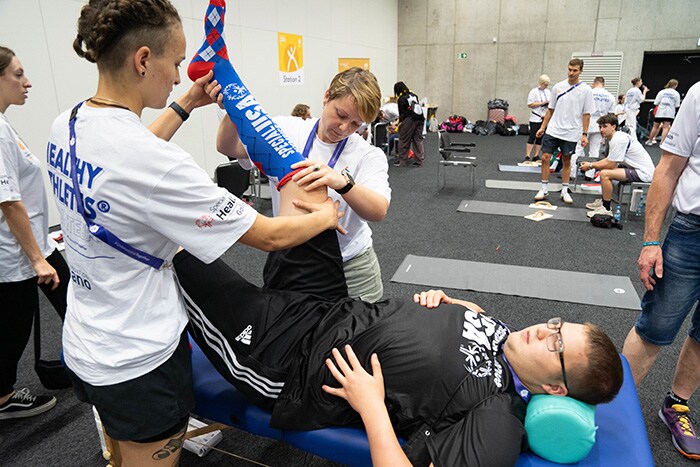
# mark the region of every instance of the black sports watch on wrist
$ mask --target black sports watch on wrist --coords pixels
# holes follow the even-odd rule
[[[341,173],[347,183],[344,187],[335,190],[338,194],[342,195],[346,193],[352,189],[355,184],[355,180],[350,173],[347,167],[341,171]]]

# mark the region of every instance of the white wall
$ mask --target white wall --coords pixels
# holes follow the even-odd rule
[[[323,94],[337,70],[337,58],[342,57],[370,57],[371,70],[378,78],[384,96],[392,95],[397,73],[397,0],[357,0],[350,2],[339,0],[229,0],[225,20],[228,49],[231,60],[246,84],[271,115],[288,114],[296,103],[307,103],[315,116],[321,113]],[[72,49],[80,9],[87,2],[82,0],[0,0],[0,44],[12,48],[22,63],[33,86],[23,107],[11,106],[6,114],[15,128],[36,155],[43,161],[47,137],[51,123],[58,114],[93,94],[97,84],[97,71],[94,65],[78,57]],[[172,140],[193,155],[196,161],[211,175],[224,158],[215,151],[215,133],[218,122],[214,106],[196,111]],[[301,86],[280,86],[277,68],[277,32],[303,35],[305,84]],[[191,58],[203,41],[203,18],[208,2],[204,0],[171,0],[179,11],[187,39],[187,56]],[[173,91],[173,100],[189,87],[185,61],[182,68],[183,83]],[[159,113],[148,109],[142,117],[147,125]],[[59,222],[54,205],[50,202],[50,225]]]

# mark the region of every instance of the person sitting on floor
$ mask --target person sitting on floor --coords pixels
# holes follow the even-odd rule
[[[530,394],[567,395],[591,404],[611,401],[622,385],[623,371],[619,354],[603,330],[592,324],[573,324],[557,318],[516,331],[469,302],[450,298],[439,290],[415,294],[413,301],[389,299],[373,304],[347,297],[337,236],[331,230],[274,258],[292,289],[256,288],[219,259],[208,266],[183,250],[174,261],[190,317],[190,333],[217,370],[251,402],[272,412],[271,426],[287,430],[312,430],[330,426],[365,426],[374,466],[428,465],[513,465],[528,445],[523,422]],[[409,440],[403,450],[395,434]]]
[[[613,188],[613,179],[622,182],[651,182],[655,168],[650,156],[641,143],[631,135],[618,131],[619,124],[616,115],[609,114],[601,117],[597,120],[601,134],[608,142],[608,154],[605,159],[594,162],[583,162],[579,165],[581,170],[600,170],[602,198],[590,203],[585,206],[592,211],[587,212],[588,217],[592,217],[596,214],[612,215],[611,204]]]

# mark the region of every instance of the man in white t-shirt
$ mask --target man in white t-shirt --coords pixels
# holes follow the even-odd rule
[[[656,144],[656,138],[661,128],[661,143],[663,143],[669,131],[676,114],[676,109],[680,107],[681,101],[680,95],[676,90],[679,83],[674,79],[669,80],[664,89],[659,92],[656,97],[654,103],[657,107],[654,119],[654,123],[648,139],[645,144],[649,146]]]
[[[608,142],[608,156],[604,159],[593,163],[587,162],[581,162],[580,170],[600,170],[602,198],[593,203],[589,203],[585,206],[592,210],[587,213],[589,217],[599,214],[612,215],[611,204],[614,179],[620,182],[651,182],[654,172],[654,166],[650,156],[639,141],[626,133],[617,130],[619,124],[616,117],[610,113],[599,118],[597,122],[601,133]],[[625,167],[620,167],[621,163]]]
[[[643,83],[642,79],[640,77],[636,77],[631,80],[632,86],[626,93],[624,107],[626,124],[629,129],[631,134],[636,138],[637,116],[639,112],[641,103],[646,99],[646,95],[649,90]]]
[[[602,137],[597,121],[601,117],[610,113],[614,113],[615,105],[615,98],[605,88],[605,80],[603,76],[599,76],[594,79],[592,87],[594,106],[594,111],[591,113],[588,131],[588,156],[596,159],[599,158]],[[576,162],[578,158],[584,156],[584,147],[578,142],[575,153],[571,161],[573,171],[576,167]],[[592,179],[593,173],[587,173]]]
[[[309,161],[306,168],[292,177],[303,189],[310,190],[325,186],[329,188],[328,196],[340,202],[339,210],[346,213],[339,223],[348,233],[339,237],[349,295],[372,303],[381,299],[383,292],[380,266],[373,248],[372,233],[368,223],[382,221],[387,214],[391,196],[388,180],[388,161],[381,149],[371,145],[355,132],[365,121],[374,121],[380,106],[380,92],[374,76],[366,70],[352,68],[335,76],[324,96],[324,107],[320,118],[303,120],[297,117],[281,116],[272,119],[301,154],[309,144],[308,154],[303,154]],[[230,118],[226,116],[221,120],[217,140],[217,149],[226,156],[239,159],[244,164],[248,163],[249,157]],[[278,191],[272,190],[273,215],[286,214],[280,208]],[[271,280],[270,257],[265,268],[265,281]]]
[[[568,64],[568,79],[557,83],[553,88],[550,102],[541,127],[537,132],[536,137],[544,135],[542,147],[542,186],[535,197],[536,201],[544,200],[548,195],[549,166],[552,155],[555,151],[561,151],[562,157],[562,184],[561,199],[567,204],[572,204],[573,200],[568,190],[571,167],[571,155],[574,153],[578,140],[584,148],[588,143],[587,135],[591,113],[594,109],[593,97],[591,87],[579,80],[580,75],[583,68],[583,60],[576,58],[570,60]]]
[[[700,385],[700,310],[697,306],[700,287],[700,184],[700,81],[690,88],[679,110],[670,132],[661,147],[663,153],[649,192],[643,245],[638,261],[640,277],[647,291],[641,302],[642,311],[635,325],[630,331],[624,343],[623,353],[629,361],[636,385],[640,385],[651,368],[662,347],[672,344],[690,311],[695,307],[690,329],[679,355],[672,385],[658,414],[671,432],[674,445],[681,454],[692,459],[700,459],[700,440],[689,416],[688,400]],[[677,211],[662,247],[660,240],[662,228],[671,201]]]

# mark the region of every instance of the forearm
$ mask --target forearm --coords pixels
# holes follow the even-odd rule
[[[248,158],[248,155],[244,146],[240,138],[236,127],[228,115],[225,115],[219,125],[217,133],[217,151],[228,157],[237,159],[242,158]]]
[[[614,169],[618,167],[618,163],[605,158],[605,159],[591,163],[588,164],[590,164],[590,168],[597,170],[599,170]]]
[[[360,184],[356,184],[350,191],[343,195],[343,198],[354,212],[367,221],[376,222],[382,221],[386,216],[389,206],[389,202],[385,197],[366,187]]]
[[[33,264],[44,259],[43,254],[34,236],[26,209],[22,201],[11,201],[0,204],[0,207],[10,230],[18,242],[23,251]]]
[[[582,117],[582,124],[583,130],[582,130],[584,134],[587,134],[590,122],[590,114],[583,114]]]
[[[320,211],[308,214],[293,216],[281,216],[273,218],[269,218],[262,215],[258,215],[255,222],[247,232],[240,238],[240,242],[247,245],[267,252],[290,248],[305,242],[322,232],[334,227],[329,221],[327,216]]]
[[[162,139],[168,141],[173,137],[176,132],[182,125],[184,121],[180,115],[176,111],[169,107],[167,107],[159,117],[149,125],[149,129],[153,134]],[[195,101],[187,94],[186,94],[174,101],[179,105],[189,114],[195,109]]]
[[[669,207],[679,178],[688,160],[688,159],[668,153],[664,153],[660,162],[656,169],[652,183],[649,190],[647,201],[645,214],[646,218],[644,236],[644,241],[656,241],[660,240],[661,229]]]
[[[544,131],[547,127],[550,120],[553,114],[553,109],[549,108],[548,109],[543,119],[542,125],[541,125],[540,129]]]
[[[412,466],[402,449],[395,434],[386,408],[383,405],[373,410],[366,411],[366,415],[362,415],[370,446],[371,457],[373,466],[378,467]]]

